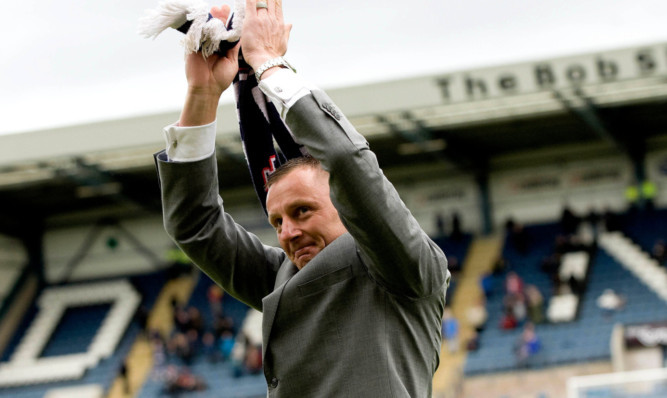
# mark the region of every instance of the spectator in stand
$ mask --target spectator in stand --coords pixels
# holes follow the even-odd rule
[[[522,324],[525,320],[527,315],[526,300],[524,294],[524,285],[522,280],[517,273],[512,271],[507,274],[505,281],[505,295],[503,299],[503,308],[504,316],[501,320],[501,329],[514,329],[518,324]]]
[[[223,359],[223,356],[219,346],[216,343],[216,339],[213,333],[208,331],[203,334],[202,340],[202,345],[203,353],[208,361],[211,363],[216,363]]]
[[[233,373],[234,377],[240,377],[246,375],[252,375],[260,373],[262,370],[262,351],[261,344],[253,343],[251,339],[242,331],[240,331],[236,339],[231,354]]]
[[[622,309],[625,304],[625,298],[618,294],[617,294],[613,289],[609,288],[604,290],[602,294],[598,297],[596,302],[599,308],[601,308],[605,317],[609,318],[614,313],[619,310]]]
[[[664,240],[660,239],[655,242],[655,243],[652,249],[651,255],[659,264],[664,266],[667,262],[667,248],[665,244]]]
[[[554,252],[561,255],[569,252],[589,250],[591,245],[585,244],[581,241],[578,235],[566,235],[562,234],[557,236],[555,241],[554,248]]]
[[[126,396],[130,394],[131,392],[131,386],[129,377],[128,372],[128,363],[127,359],[122,362],[122,363],[119,370],[119,375],[118,375],[121,380],[123,387],[123,392]]]
[[[621,223],[620,216],[613,211],[609,208],[606,208],[603,217],[603,221],[605,230],[609,232],[621,230]]]
[[[192,353],[193,360],[198,357],[201,352],[203,343],[202,342],[202,334],[199,333],[197,329],[191,328],[186,334],[187,341]]]
[[[575,249],[572,243],[571,236],[562,234],[559,234],[555,239],[554,248],[554,252],[561,255],[575,250]]]
[[[173,365],[168,368],[167,375],[165,382],[165,389],[168,395],[173,396],[180,396],[181,393],[185,392],[202,391],[207,389],[206,383],[199,377],[192,374],[188,368],[179,368]]]
[[[506,308],[505,307],[503,316],[501,318],[499,326],[502,330],[511,330],[516,328],[518,323],[511,309]]]
[[[503,257],[499,256],[494,263],[492,272],[494,276],[497,276],[502,274],[507,270],[508,266],[507,260]]]
[[[481,275],[479,280],[480,286],[481,289],[484,294],[484,296],[488,298],[489,297],[493,294],[494,282],[493,274],[487,272]]]
[[[518,325],[523,324],[527,316],[527,309],[525,297],[523,294],[509,294],[504,297],[503,304],[505,308],[505,312],[508,312],[512,314],[514,319]]]
[[[442,330],[441,330],[443,339],[447,342],[448,350],[449,348],[450,353],[454,353],[458,351],[459,343],[459,325],[458,321],[454,316],[450,308],[445,308],[443,315],[442,326]]]
[[[595,245],[598,240],[599,230],[599,226],[601,218],[597,212],[595,208],[591,207],[588,213],[584,220],[590,225],[593,236],[593,242]]]
[[[184,305],[176,303],[174,310],[174,324],[178,332],[185,333],[190,327],[190,316],[188,311]]]
[[[245,363],[246,352],[247,340],[246,336],[241,332],[237,334],[231,353],[231,357],[233,372],[233,376],[236,378],[240,377],[246,374]]]
[[[559,276],[558,274],[561,261],[562,254],[557,252],[545,257],[542,261],[540,266],[541,270],[547,274],[552,282],[555,284],[559,283]]]
[[[510,238],[510,241],[514,248],[521,254],[525,254],[528,250],[528,236],[525,230],[523,224],[509,220],[507,224],[506,223],[507,232]]]
[[[158,380],[165,371],[165,367],[167,363],[167,355],[166,344],[164,339],[160,332],[156,329],[152,329],[149,333],[149,339],[152,351],[153,363],[152,377]]]
[[[234,337],[231,331],[226,330],[220,335],[219,342],[220,350],[222,354],[222,359],[225,361],[231,358],[234,345]]]
[[[452,216],[452,230],[450,236],[451,239],[456,240],[461,240],[463,236],[463,235],[460,216],[458,212],[454,212]]]
[[[248,344],[246,348],[245,359],[245,367],[248,373],[252,375],[258,374],[262,372],[262,349],[261,345],[251,343],[248,339]]]
[[[512,271],[508,273],[506,279],[505,284],[506,294],[511,295],[523,295],[523,280],[519,277],[517,273]]]
[[[441,238],[446,236],[446,229],[444,215],[443,217],[442,213],[437,213],[435,218],[436,224],[437,238]]]
[[[582,280],[577,279],[574,275],[572,275],[568,278],[567,283],[572,293],[579,296],[583,295],[586,286],[584,281]]]
[[[169,342],[168,349],[169,349],[170,357],[178,359],[182,363],[189,365],[191,365],[193,360],[195,356],[195,347],[191,345],[191,341],[185,333],[177,332],[172,338]]]
[[[544,318],[544,308],[543,310],[544,301],[543,297],[541,293],[538,288],[534,285],[527,285],[525,289],[525,293],[527,302],[528,312],[528,317],[533,324],[538,324],[543,322]]]
[[[195,306],[191,306],[187,309],[189,321],[188,326],[188,330],[192,329],[196,331],[200,336],[204,330],[204,321],[198,308],[194,307]]]
[[[139,326],[143,337],[150,338],[149,332],[147,328],[148,326],[149,310],[146,306],[142,304],[136,311],[135,316],[136,321]]]
[[[230,332],[233,336],[235,333],[235,327],[234,322],[232,318],[227,316],[218,316],[214,321],[213,329],[216,336],[222,336],[226,332]]]
[[[475,331],[472,335],[468,341],[466,345],[466,349],[469,351],[476,351],[479,349],[480,343],[479,333]]]
[[[484,296],[482,296],[471,306],[470,306],[466,312],[466,316],[469,323],[478,333],[484,330],[488,315],[486,308],[486,301]]]
[[[223,308],[222,303],[224,292],[219,286],[215,284],[211,284],[207,291],[207,298],[212,318],[213,319],[222,315],[223,313]]]
[[[572,211],[569,207],[565,206],[562,213],[561,218],[561,229],[565,235],[572,235],[576,234],[579,223],[579,219]]]
[[[518,366],[526,366],[530,358],[537,354],[541,348],[541,342],[536,333],[532,323],[528,322],[525,325],[519,340],[515,348],[515,352]]]
[[[452,274],[452,275],[456,273],[456,274],[460,273],[461,269],[461,265],[458,259],[459,258],[455,256],[451,256],[447,258],[449,261],[448,268]]]

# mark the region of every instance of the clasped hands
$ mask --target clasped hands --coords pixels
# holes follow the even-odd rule
[[[257,0],[246,0],[245,16],[240,43],[245,61],[254,69],[259,68],[265,61],[286,54],[291,24],[285,24],[283,19],[282,0],[266,0],[267,8],[257,8]],[[224,56],[213,55],[204,60],[201,54],[194,53],[187,57],[187,71],[188,82],[191,87],[202,89],[211,87],[222,92],[230,85],[238,70],[238,58],[239,45],[237,45]],[[212,16],[226,22],[231,12],[229,5],[223,5],[219,7],[212,7],[210,12]],[[190,66],[194,66],[191,71]]]
[[[220,96],[232,83],[238,71],[238,58],[239,48],[242,48],[244,60],[254,69],[259,68],[265,61],[284,55],[287,50],[287,46],[292,25],[284,23],[282,5],[282,0],[265,0],[266,7],[257,8],[258,0],[246,0],[245,15],[240,42],[224,55],[213,54],[205,59],[200,52],[186,55],[186,75],[188,86],[186,101],[179,123],[182,126],[191,126],[207,124],[215,120],[218,103]],[[223,5],[219,7],[213,7],[210,11],[211,15],[226,23],[231,13],[230,5]],[[274,72],[276,68],[266,70],[263,76],[268,77]]]

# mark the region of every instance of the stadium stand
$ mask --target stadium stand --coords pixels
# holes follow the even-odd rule
[[[134,340],[140,332],[139,324],[131,321],[139,301],[127,304],[128,300],[132,300],[132,292],[136,290],[142,306],[152,306],[161,287],[165,282],[164,271],[115,281],[100,282],[93,284],[98,288],[93,293],[81,284],[44,288],[42,298],[46,301],[41,303],[36,302],[26,315],[19,330],[4,353],[0,377],[3,382],[0,395],[21,398],[42,398],[48,391],[87,385],[97,392],[97,386],[105,391],[109,388]],[[48,301],[52,303],[50,308],[61,307],[58,318],[45,318],[38,306]],[[10,369],[6,376],[1,376],[14,361],[29,365],[32,371],[26,374],[27,368]],[[94,367],[81,371],[79,362],[91,363],[91,355],[100,357]],[[30,332],[35,322],[45,322],[51,324],[39,331]],[[83,327],[79,321],[84,320],[96,332],[93,337],[90,329]],[[70,380],[75,370],[81,377],[76,380]],[[37,340],[31,343],[24,343],[31,336]],[[91,342],[88,347],[77,345],[86,341]],[[107,305],[102,304],[113,300],[117,305]],[[44,340],[43,332],[48,334]],[[63,370],[68,370],[63,377]],[[92,298],[86,298],[90,293]]]
[[[515,237],[507,235],[501,254],[508,266],[492,276],[492,289],[487,299],[488,322],[479,336],[479,349],[468,352],[464,368],[467,375],[568,364],[610,359],[609,340],[614,323],[648,322],[664,318],[664,301],[654,292],[645,287],[652,282],[642,281],[641,274],[626,266],[621,257],[612,255],[621,246],[615,240],[608,251],[602,242],[622,236],[620,232],[600,235],[601,248],[592,254],[590,265],[586,269],[584,258],[578,253],[570,257],[578,266],[569,266],[570,272],[586,274],[586,286],[577,307],[577,317],[571,322],[537,324],[535,330],[542,343],[541,351],[524,364],[518,363],[514,350],[522,329],[502,330],[498,327],[502,310],[506,277],[511,272],[517,273],[525,285],[535,285],[548,303],[556,289],[553,279],[540,269],[541,262],[553,252],[555,239],[562,233],[558,223],[525,226],[525,233],[529,239],[525,247],[515,245]],[[52,358],[81,355],[82,347],[94,342],[94,332],[107,316],[111,306],[102,297],[92,301],[89,294],[77,293],[75,284],[62,291],[71,290],[71,308],[54,312],[58,327],[52,326],[41,328],[50,332],[48,343],[26,346],[31,348],[23,355],[22,343],[16,337],[3,357],[4,361],[39,356],[40,360],[47,361]],[[230,361],[214,363],[202,355],[186,367],[190,373],[204,380],[207,390],[191,392],[188,396],[203,398],[216,397],[239,397],[252,398],[265,395],[266,387],[262,373],[238,377],[234,364]],[[139,331],[133,323],[120,341],[114,355],[84,373],[78,382],[54,381],[40,385],[1,388],[0,393],[21,398],[41,397],[47,391],[86,385],[100,386],[107,391]],[[208,277],[200,276],[187,305],[198,308],[208,329],[215,323],[215,316],[208,297],[209,290],[213,284]],[[475,240],[470,233],[461,239],[437,238],[436,242],[451,256],[456,256],[461,262],[460,276],[468,268],[467,255]],[[628,300],[624,308],[612,314],[606,314],[596,305],[596,299],[604,290],[610,288],[620,293]],[[243,324],[248,308],[227,294],[222,297],[222,308],[237,327]],[[146,305],[155,300],[158,287],[154,284],[155,276],[132,277],[132,285],[145,296],[142,304]],[[136,396],[142,398],[165,395],[164,380],[154,377],[148,379]],[[31,335],[29,325],[39,318],[37,304],[58,301],[46,298],[38,302],[24,321],[21,336]],[[89,333],[74,333],[75,324]],[[565,255],[558,275],[564,276],[562,264],[568,264]],[[158,274],[157,279],[165,282],[165,274]],[[76,297],[87,303],[81,306]],[[57,286],[50,289],[57,291],[63,287]],[[641,226],[636,226],[637,230],[645,231]],[[19,379],[12,377],[14,383]]]
[[[188,391],[188,396],[201,398],[222,397],[254,398],[266,395],[266,383],[262,373],[250,374],[243,372],[239,373],[238,365],[230,359],[212,358],[204,350],[201,335],[196,345],[196,354],[187,362],[175,355],[167,353],[168,358],[165,363],[153,365],[152,376],[147,379],[138,393],[137,398],[150,398],[168,394],[169,390],[170,372],[179,371],[200,379],[205,388],[198,391]],[[187,302],[186,309],[196,308],[203,321],[202,333],[215,332],[216,322],[220,316],[209,300],[210,288],[215,285],[210,278],[201,274],[191,296]],[[233,326],[235,339],[247,318],[248,307],[228,294],[223,294],[221,306],[224,317],[230,319]],[[244,344],[237,339],[235,344]],[[219,341],[219,334],[215,340]],[[179,331],[175,330],[172,336]]]
[[[604,245],[593,254],[586,286],[580,297],[577,316],[572,322],[537,324],[535,330],[542,343],[542,350],[524,366],[535,368],[566,363],[577,363],[611,358],[609,343],[613,325],[619,323],[649,322],[665,318],[665,303],[655,291],[651,291],[638,276],[610,255]],[[494,278],[494,288],[488,299],[489,327],[480,334],[480,349],[468,354],[464,372],[469,375],[508,370],[519,369],[514,350],[521,333],[520,329],[502,330],[498,327],[502,312],[505,280],[508,270]],[[546,299],[553,295],[554,289],[549,279],[540,269],[540,261],[552,251],[554,239],[560,234],[560,226],[556,224],[544,224],[525,227],[530,240],[525,252],[518,252],[509,235],[502,253],[510,265],[509,269],[519,275],[526,284],[533,284],[539,288]],[[597,306],[596,301],[605,289],[612,289],[626,298],[625,306],[617,312],[606,314]],[[619,248],[618,243],[608,246],[614,250]],[[638,230],[645,229],[637,225]]]

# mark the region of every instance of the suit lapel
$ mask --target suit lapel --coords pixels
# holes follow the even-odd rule
[[[291,261],[286,260],[281,267],[276,277],[276,287],[273,292],[263,298],[263,311],[262,334],[263,341],[262,350],[263,359],[264,358],[273,324],[281,298],[287,283],[295,283],[299,285],[333,271],[343,263],[340,261],[342,253],[349,251],[351,247],[354,247],[354,241],[350,234],[346,233],[339,237],[326,247],[310,262],[300,271],[297,268]]]
[[[291,261],[285,259],[285,263],[281,267],[276,277],[276,288],[270,294],[263,298],[262,303],[263,316],[262,327],[262,357],[264,357],[268,340],[280,299],[280,297],[288,281],[297,273],[298,269]]]

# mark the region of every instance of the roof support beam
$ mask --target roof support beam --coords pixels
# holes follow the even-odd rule
[[[378,116],[379,121],[386,124],[394,134],[420,146],[423,152],[428,153],[436,160],[442,162],[453,162],[461,169],[468,173],[473,174],[478,187],[480,208],[482,216],[483,232],[488,235],[493,229],[493,219],[491,203],[491,195],[489,187],[489,157],[477,150],[474,152],[469,148],[450,139],[446,140],[446,147],[436,152],[428,150],[427,144],[434,139],[432,131],[424,126],[422,122],[406,111],[400,115],[414,128],[407,130],[403,130],[383,116]]]
[[[439,138],[434,136],[432,130],[427,127],[417,118],[413,116],[411,112],[405,111],[400,114],[400,119],[397,123],[382,115],[377,116],[378,122],[385,124],[395,136],[402,138],[410,143],[414,144],[419,148],[422,153],[426,154],[436,161],[446,163],[453,163],[462,170],[468,172],[478,170],[484,162],[484,155],[478,152],[473,152],[468,148],[449,138]],[[407,129],[402,128],[398,125],[406,125],[411,127]],[[438,145],[438,141],[442,142]]]
[[[582,121],[601,138],[607,142],[612,144],[620,150],[623,150],[622,146],[608,130],[600,118],[599,118],[591,101],[579,91],[575,91],[575,98],[567,98],[564,94],[557,90],[553,90],[554,97],[562,104],[565,109]],[[581,100],[581,104],[574,104],[575,100]]]

